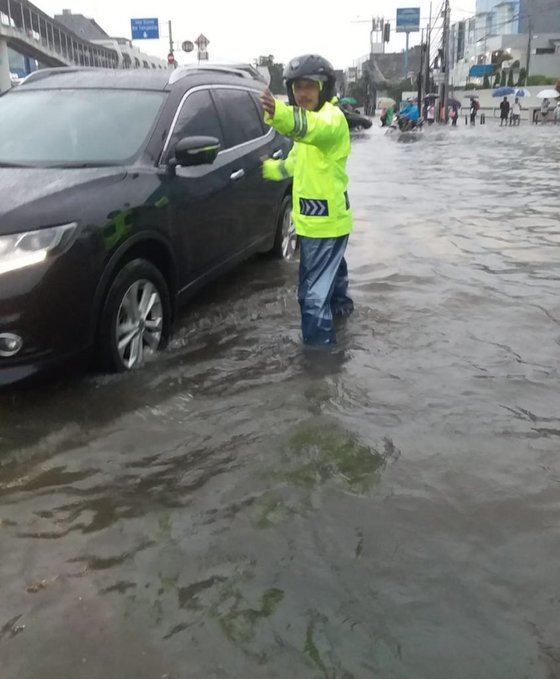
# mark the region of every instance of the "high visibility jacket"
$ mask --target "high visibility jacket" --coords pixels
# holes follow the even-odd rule
[[[332,238],[346,235],[352,232],[352,218],[347,191],[348,178],[346,171],[347,158],[350,152],[350,138],[348,125],[342,110],[328,102],[317,112],[310,112],[298,107],[289,106],[277,100],[274,117],[265,115],[265,120],[281,134],[294,140],[294,145],[286,160],[266,160],[263,165],[263,175],[265,179],[277,181],[293,176],[293,221],[297,235],[314,238]]]

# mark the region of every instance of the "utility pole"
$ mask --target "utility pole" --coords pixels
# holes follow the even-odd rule
[[[421,37],[420,56],[420,62],[419,71],[417,75],[417,86],[418,108],[419,112],[423,111],[422,110],[422,88],[423,80],[424,64],[425,54],[424,33],[424,29],[422,29]]]
[[[409,37],[410,33],[407,29],[405,36],[406,35],[405,51],[404,56],[404,60],[403,79],[406,79],[408,75],[409,59]]]
[[[424,90],[426,94],[430,91],[430,84],[429,80],[430,70],[430,63],[431,43],[432,21],[432,3],[430,3],[430,7],[429,24],[427,29],[426,52],[425,68],[424,83]]]
[[[177,64],[174,57],[174,50],[172,30],[172,23],[170,19],[168,22],[169,44],[168,64],[173,66],[173,68],[177,68]]]
[[[528,41],[526,61],[526,81],[525,86],[529,85],[528,84],[528,80],[530,73],[529,71],[530,67],[530,62],[532,39],[532,24],[531,15],[529,15],[528,20]]]
[[[440,107],[443,107],[443,118],[442,122],[448,123],[448,110],[447,101],[449,94],[450,66],[450,9],[449,0],[445,0],[443,34],[443,55],[442,72],[444,77],[441,92]]]

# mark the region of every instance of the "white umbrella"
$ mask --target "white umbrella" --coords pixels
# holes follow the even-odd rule
[[[546,89],[541,91],[536,95],[538,98],[545,99],[552,99],[560,97],[560,93],[556,90],[551,88],[552,89]]]
[[[526,97],[524,96],[530,97],[532,93],[528,90],[524,88],[517,88],[515,91],[515,96],[520,97]]]

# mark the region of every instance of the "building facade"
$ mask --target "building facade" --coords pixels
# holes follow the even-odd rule
[[[560,78],[560,0],[517,0],[509,2],[502,0],[477,0],[475,17],[455,23],[451,28],[451,83],[458,88],[470,82],[482,86],[484,74],[491,78],[496,70],[507,69],[518,71],[529,63],[529,75],[540,75]]]
[[[116,51],[119,56],[119,67],[125,69],[143,68],[150,69],[159,69],[168,68],[167,61],[147,54],[135,47],[131,40],[124,38],[115,38],[106,33],[96,21],[81,14],[74,14],[71,10],[65,9],[62,14],[54,16],[55,20],[82,38],[94,44],[109,48]]]

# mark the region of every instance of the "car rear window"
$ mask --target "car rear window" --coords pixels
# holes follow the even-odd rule
[[[27,90],[23,88],[0,98],[0,162],[35,166],[96,165],[123,163],[137,155],[154,126],[167,95],[162,92],[127,90],[71,89]]]

